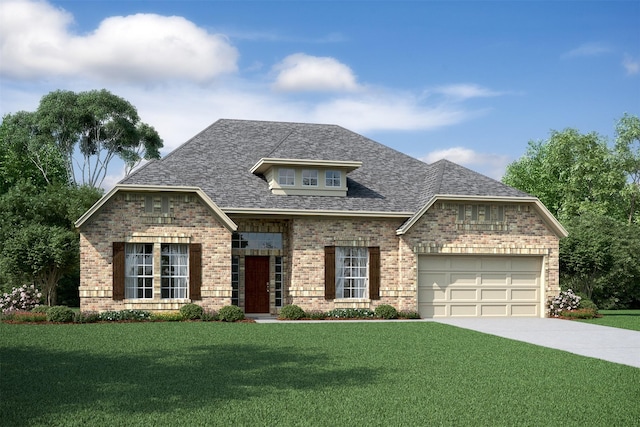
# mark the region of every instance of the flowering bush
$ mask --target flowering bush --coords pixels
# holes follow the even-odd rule
[[[558,296],[549,299],[548,306],[550,316],[557,317],[564,311],[569,311],[576,310],[579,306],[580,301],[581,297],[576,295],[570,288],[566,291],[562,291]]]
[[[33,285],[23,285],[23,286],[15,288],[14,287],[10,293],[5,293],[0,300],[0,307],[3,313],[19,310],[24,311],[28,311],[40,305],[42,296],[41,292]]]
[[[344,319],[353,318],[373,318],[375,315],[374,311],[366,308],[337,308],[328,312],[326,316],[333,318],[346,318]]]

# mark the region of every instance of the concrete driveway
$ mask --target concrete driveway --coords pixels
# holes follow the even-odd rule
[[[550,318],[502,318],[498,319],[476,318],[451,318],[447,319],[434,319],[434,321],[467,329],[542,346],[566,351],[585,356],[640,368],[640,332],[573,321]]]

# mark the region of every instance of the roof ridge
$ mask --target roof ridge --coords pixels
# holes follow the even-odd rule
[[[290,137],[295,131],[296,130],[292,129],[278,142],[276,144],[273,148],[267,155],[268,156],[273,153]]]

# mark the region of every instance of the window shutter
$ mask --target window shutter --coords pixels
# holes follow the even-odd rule
[[[201,300],[202,264],[201,260],[202,258],[202,245],[198,243],[189,245],[189,296],[191,300]]]
[[[113,283],[112,296],[113,300],[123,300],[125,292],[125,242],[113,242],[113,257],[112,261],[113,271]]]
[[[335,246],[326,246],[325,249],[325,299],[330,300],[335,299]]]
[[[380,247],[369,247],[369,295],[370,299],[375,300],[380,300]]]

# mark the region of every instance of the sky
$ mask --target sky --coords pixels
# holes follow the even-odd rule
[[[142,121],[153,126],[164,140],[164,156],[220,118],[336,124],[429,163],[445,158],[499,180],[508,164],[524,155],[529,141],[547,140],[551,131],[574,127],[583,133],[595,132],[613,142],[616,121],[626,113],[640,116],[640,1],[602,1],[244,1],[170,0],[149,1],[85,0],[0,0],[0,115],[36,109],[42,96],[56,89],[83,91],[104,88],[136,105]],[[107,190],[123,177],[123,163],[114,162],[103,185]]]

